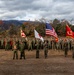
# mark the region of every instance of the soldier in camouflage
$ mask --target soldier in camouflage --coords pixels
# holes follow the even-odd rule
[[[72,57],[74,60],[74,39],[72,42]]]
[[[13,59],[16,59],[14,58],[18,59],[18,51],[16,43],[14,43],[13,48]]]
[[[64,48],[65,54],[64,52],[65,56],[66,57],[68,53],[68,43],[66,38],[64,41]]]
[[[35,47],[36,45],[36,58],[39,58],[39,40],[37,38],[36,42]]]
[[[23,42],[21,40],[20,45],[20,59],[22,59],[22,56],[25,60],[25,54],[24,47],[25,47]]]
[[[46,59],[48,55],[48,42],[47,39],[44,43],[44,55]]]

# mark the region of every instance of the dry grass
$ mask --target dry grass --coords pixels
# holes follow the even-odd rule
[[[8,51],[0,50],[0,75],[74,75],[74,60],[72,58],[72,53],[70,50],[68,53],[68,57],[65,58],[64,56],[64,52],[63,51],[59,51],[55,50],[56,51],[51,50],[50,49],[48,53],[48,57],[46,60],[44,57],[44,52],[42,49],[40,52],[40,58],[38,59],[35,58],[35,50],[31,51],[27,51],[26,49],[26,59],[24,60],[25,59],[19,60],[21,59],[15,60],[12,59],[13,55],[13,51]],[[20,55],[20,52],[17,53]]]

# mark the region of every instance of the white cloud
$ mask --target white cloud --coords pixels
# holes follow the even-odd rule
[[[53,19],[57,18],[60,19],[70,19],[74,18],[74,9],[73,8],[74,4],[74,0],[0,0],[0,19],[13,19],[26,20],[30,20],[28,19],[33,20],[38,19],[42,17],[49,19]]]

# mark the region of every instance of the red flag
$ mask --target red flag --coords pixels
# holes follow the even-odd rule
[[[21,37],[25,37],[24,38],[26,37],[25,33],[21,30]]]
[[[74,31],[73,33],[73,39],[74,37]]]
[[[74,33],[67,24],[66,27],[66,36],[68,36],[74,38]]]

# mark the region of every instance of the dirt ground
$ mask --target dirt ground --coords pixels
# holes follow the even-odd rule
[[[44,52],[42,49],[40,52],[40,58],[38,59],[35,58],[35,50],[33,51],[27,51],[26,49],[26,59],[24,60],[25,59],[19,60],[21,59],[15,60],[12,59],[13,55],[13,51],[10,51],[0,50],[0,75],[74,75],[74,59],[72,59],[72,52],[70,51],[68,52],[68,56],[66,57],[64,57],[64,52],[62,51],[58,51],[54,50],[56,51],[51,50],[50,49],[48,53],[48,57],[46,60],[44,57]],[[20,52],[17,53],[20,55]]]

